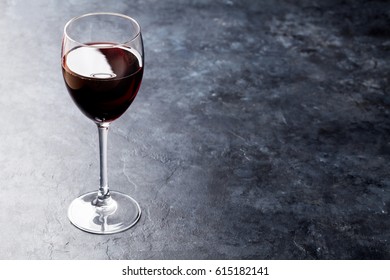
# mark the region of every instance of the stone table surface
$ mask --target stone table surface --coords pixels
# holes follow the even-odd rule
[[[0,154],[0,259],[390,259],[390,80],[390,5],[388,1],[273,1],[269,0],[165,1],[150,0],[118,1],[23,1],[0,1],[0,107],[1,129]],[[71,201],[80,194],[97,189],[99,180],[97,127],[77,109],[66,90],[60,69],[60,51],[63,26],[72,17],[94,11],[119,12],[136,18],[142,26],[145,48],[145,75],[139,94],[129,110],[111,126],[109,138],[109,180],[112,189],[131,194],[141,205],[143,215],[136,226],[122,233],[104,236],[88,234],[75,228],[67,220],[67,209]]]

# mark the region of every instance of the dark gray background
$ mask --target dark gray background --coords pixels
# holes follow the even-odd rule
[[[390,259],[390,178],[389,171],[390,149],[390,83],[390,7],[387,1],[237,1],[144,1],[0,1],[0,114],[1,124],[0,157],[0,259]],[[99,174],[97,129],[94,124],[80,113],[66,91],[61,75],[60,50],[63,25],[72,17],[93,11],[114,11],[135,17],[142,26],[146,53],[144,81],[138,96],[129,110],[112,125],[109,137],[109,176],[111,188],[131,194],[141,205],[143,212],[140,222],[133,228],[123,233],[107,236],[90,235],[74,228],[65,215],[72,198],[98,187]]]

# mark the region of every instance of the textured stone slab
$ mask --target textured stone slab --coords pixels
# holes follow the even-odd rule
[[[252,1],[4,1],[0,2],[0,116],[1,120],[0,167],[1,172],[0,259],[390,259],[390,165],[390,88],[389,84],[390,56],[389,4],[385,1]],[[63,25],[72,17],[91,11],[113,11],[133,16],[141,23],[145,45],[145,77],[138,96],[130,109],[112,125],[109,137],[109,176],[111,188],[131,195],[140,203],[143,213],[140,222],[129,231],[109,236],[90,235],[74,228],[66,218],[67,207],[75,196],[97,188],[99,176],[97,131],[93,123],[81,114],[68,96],[61,76],[60,48]]]

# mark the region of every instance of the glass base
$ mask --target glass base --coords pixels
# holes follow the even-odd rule
[[[99,206],[94,205],[94,202],[97,196],[97,192],[92,192],[82,195],[71,202],[68,211],[68,217],[72,224],[78,228],[84,231],[97,234],[111,234],[124,231],[135,225],[138,221],[141,215],[141,210],[138,204],[134,199],[127,195],[116,191],[110,191],[111,198],[107,205]]]

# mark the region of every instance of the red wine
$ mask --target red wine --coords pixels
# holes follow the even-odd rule
[[[63,75],[67,88],[72,98],[81,111],[88,117],[96,122],[109,122],[118,118],[126,111],[133,101],[139,89],[143,74],[143,67],[141,55],[135,50],[131,48],[119,47],[105,43],[94,43],[89,45],[93,47],[82,46],[73,49],[64,55],[62,63]]]

